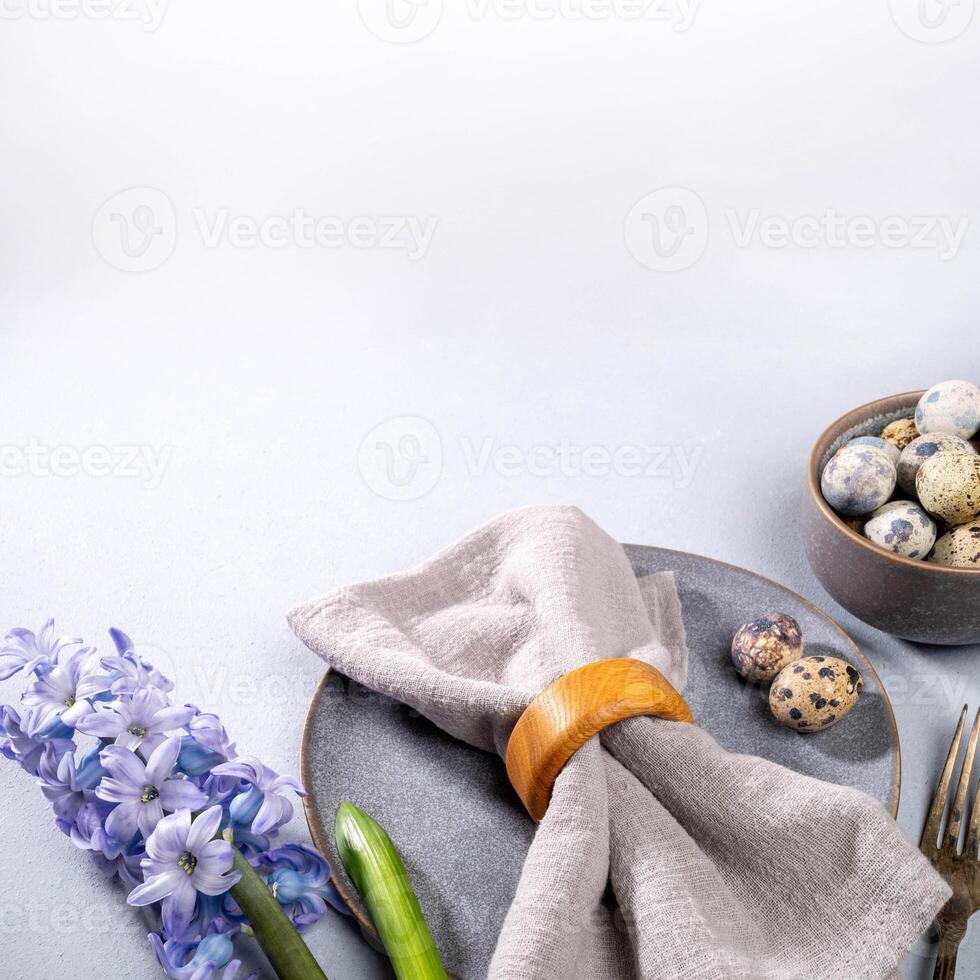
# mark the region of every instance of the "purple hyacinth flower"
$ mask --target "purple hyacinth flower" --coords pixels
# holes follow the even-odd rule
[[[103,767],[100,754],[102,746],[97,743],[76,763],[78,784],[85,789],[94,790],[104,776],[108,775],[107,770]]]
[[[49,743],[42,754],[38,767],[38,778],[42,794],[51,803],[60,827],[67,833],[79,810],[86,801],[85,793],[77,778],[74,754],[70,752],[58,753],[57,747]]]
[[[136,838],[128,845],[113,840],[106,832],[104,826],[107,817],[114,805],[95,798],[84,804],[80,809],[69,831],[70,840],[78,847],[92,852],[97,867],[108,879],[120,878],[131,890],[143,881],[140,863],[145,854],[140,839]]]
[[[181,747],[178,759],[178,768],[189,776],[196,777],[205,776],[214,766],[225,762],[224,757],[206,749],[191,736],[186,735],[181,738]]]
[[[168,734],[184,726],[194,714],[195,709],[191,706],[171,707],[162,693],[153,687],[139,690],[130,700],[124,698],[99,705],[93,712],[77,723],[78,730],[105,740],[113,739],[117,745],[134,750],[140,749],[146,756],[163,742]]]
[[[330,880],[330,865],[318,851],[305,844],[288,844],[260,856],[259,861],[263,870],[270,869],[267,880],[273,894],[301,932],[317,921],[326,913],[327,903],[339,912],[350,914]]]
[[[47,746],[53,746],[59,756],[74,749],[74,744],[70,739],[72,733],[70,729],[60,728],[45,740],[29,734],[31,726],[29,713],[22,718],[15,708],[9,705],[0,705],[0,731],[7,737],[0,745],[0,752],[9,759],[18,762],[31,776],[37,776],[39,763]]]
[[[242,825],[231,822],[228,827],[236,846],[254,866],[259,856],[270,850],[272,841],[270,834],[256,834],[249,825]]]
[[[125,844],[111,839],[106,833],[104,827],[106,819],[115,806],[97,798],[87,800],[80,808],[68,835],[77,848],[86,850],[97,851],[114,860],[125,850]]]
[[[179,934],[166,934],[166,938],[186,942],[197,943],[213,929],[219,926],[222,930],[236,928],[246,922],[246,917],[229,892],[214,897],[198,892],[193,916]]]
[[[99,869],[108,879],[112,880],[117,876],[124,885],[131,889],[139,886],[143,881],[141,863],[146,854],[141,848],[135,849],[133,844],[127,850],[119,854],[114,858],[110,858],[99,852],[94,852],[95,863]]]
[[[234,759],[237,755],[235,744],[231,742],[218,716],[211,713],[197,712],[187,725],[187,729],[197,742],[210,752],[220,755],[226,760]]]
[[[180,747],[180,737],[174,736],[161,743],[145,763],[132,751],[119,745],[107,746],[101,753],[102,764],[111,775],[103,778],[96,791],[99,798],[118,804],[109,815],[106,824],[106,831],[115,840],[128,842],[138,830],[147,839],[167,813],[172,813],[181,809],[194,810],[202,808],[208,801],[206,796],[190,781],[181,777],[171,778]]]
[[[163,818],[146,842],[147,855],[141,863],[146,881],[130,893],[127,900],[132,905],[143,906],[162,901],[162,919],[168,935],[181,935],[193,916],[198,892],[208,895],[223,894],[240,880],[240,873],[232,871],[234,856],[232,845],[223,839],[213,839],[223,818],[221,806],[212,806],[192,820],[190,810],[183,809]]]
[[[179,768],[190,776],[205,776],[216,766],[234,758],[236,754],[235,745],[231,743],[219,718],[213,714],[197,712],[185,727],[190,734],[183,737],[181,753],[178,762]],[[231,777],[212,779],[207,787],[213,802],[223,802],[225,796],[237,786],[237,780]]]
[[[245,758],[215,767],[212,774],[219,777],[230,776],[238,778],[247,788],[233,799],[229,808],[232,821],[238,824],[250,824],[253,831],[258,834],[266,834],[274,831],[289,821],[293,815],[292,803],[282,794],[289,789],[304,797],[306,793],[301,783],[293,777],[281,776],[255,759]]]
[[[15,628],[8,633],[0,649],[0,680],[5,680],[21,670],[34,671],[41,674],[53,668],[62,649],[82,642],[81,638],[54,637],[54,619],[49,619],[37,634],[24,628]]]
[[[108,690],[110,677],[100,671],[100,665],[91,648],[83,648],[75,652],[38,678],[27,690],[22,697],[22,703],[31,708],[31,733],[45,735],[58,723],[73,728],[77,726],[78,721],[93,710],[90,700],[99,694]]]
[[[113,672],[112,693],[117,694],[132,694],[144,687],[153,687],[167,694],[174,689],[173,683],[142,656],[136,653],[133,642],[127,634],[115,628],[111,628],[109,632],[117,651],[117,655],[103,658],[102,664]]]
[[[170,938],[165,942],[156,934],[149,935],[158,960],[168,977],[178,980],[211,980],[218,977],[218,971],[225,967],[220,980],[233,980],[240,966],[240,961],[231,959],[234,951],[233,940],[234,931],[223,931],[229,928],[225,923],[218,923],[215,931],[209,932],[200,942],[186,942]]]

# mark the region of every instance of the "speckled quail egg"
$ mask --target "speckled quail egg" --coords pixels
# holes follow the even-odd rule
[[[898,485],[909,494],[916,494],[916,477],[919,469],[924,461],[930,458],[940,451],[957,451],[975,455],[976,451],[970,443],[957,436],[942,432],[935,432],[915,438],[901,453],[897,468]]]
[[[783,725],[804,733],[825,730],[845,716],[857,702],[863,683],[860,673],[847,661],[835,657],[809,656],[787,665],[774,679],[769,696],[770,709],[776,720]]]
[[[850,440],[846,445],[849,446],[856,446],[865,445],[874,446],[885,451],[894,464],[897,466],[901,453],[897,446],[888,441],[876,436],[861,436]]]
[[[895,467],[885,452],[872,445],[848,446],[842,448],[826,465],[821,476],[821,488],[824,497],[833,509],[842,515],[850,517],[868,513],[879,507],[891,497],[896,485],[897,476]]]
[[[914,559],[923,559],[931,550],[936,539],[937,529],[935,523],[922,507],[913,501],[902,500],[887,503],[875,510],[864,526],[863,533],[872,543],[885,550]]]
[[[935,385],[924,394],[918,403],[915,413],[915,422],[919,433],[945,432],[967,439],[972,438],[980,429],[980,388],[970,382],[961,380],[951,380]]]
[[[951,529],[939,538],[929,561],[945,566],[980,570],[980,522],[970,522]]]
[[[803,650],[802,630],[794,618],[784,614],[775,614],[757,619],[740,627],[732,640],[731,658],[737,672],[751,682],[770,682],[785,665],[801,657]]]
[[[922,464],[916,478],[916,491],[922,506],[931,514],[951,525],[963,524],[974,520],[980,513],[980,456],[957,452],[941,451]]]
[[[896,420],[885,426],[879,436],[884,440],[891,443],[901,451],[915,438],[920,434],[916,426],[914,418],[910,417]]]

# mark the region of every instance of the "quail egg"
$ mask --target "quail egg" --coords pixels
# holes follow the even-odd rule
[[[832,726],[847,714],[857,702],[863,683],[860,673],[847,661],[834,657],[808,656],[784,667],[773,681],[769,696],[770,710],[780,724],[804,733],[824,730]]]
[[[970,522],[951,529],[939,538],[929,561],[941,565],[959,568],[980,569],[980,522]]]
[[[885,426],[879,436],[884,440],[891,443],[901,451],[915,438],[920,434],[912,417],[897,420]]]
[[[894,444],[876,436],[861,436],[850,440],[846,445],[853,446],[867,445],[876,447],[885,451],[893,463],[897,467],[901,452]]]
[[[941,451],[922,463],[916,478],[916,491],[922,506],[931,514],[951,525],[958,525],[972,521],[980,515],[980,456],[961,452]]]
[[[941,451],[952,451],[963,452],[969,455],[975,455],[976,451],[972,445],[959,437],[939,431],[915,438],[901,453],[897,468],[898,485],[909,494],[916,494],[916,476],[923,462]]]
[[[803,651],[803,641],[801,628],[795,619],[785,614],[777,614],[763,617],[741,626],[733,638],[731,648],[731,658],[737,672],[751,682],[770,682],[785,665],[799,658]]]
[[[863,533],[872,543],[885,550],[914,559],[924,559],[935,543],[937,531],[935,523],[921,506],[911,501],[902,500],[886,503],[873,512],[863,528]]]
[[[868,513],[883,505],[891,496],[895,488],[897,477],[895,467],[889,457],[883,450],[868,445],[848,446],[842,448],[826,465],[821,476],[821,489],[824,497],[833,509],[843,516],[852,517]]]
[[[980,388],[970,382],[961,380],[951,380],[935,385],[924,394],[916,407],[915,416],[916,427],[920,433],[945,432],[966,439],[972,438],[980,429]]]

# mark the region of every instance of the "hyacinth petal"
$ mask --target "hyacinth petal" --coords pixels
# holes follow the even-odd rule
[[[70,727],[76,727],[77,723],[93,711],[91,704],[86,700],[80,698],[70,707],[66,707],[60,714],[61,722]]]
[[[165,737],[160,734],[149,733],[141,739],[138,748],[139,753],[145,758],[149,758],[153,751],[165,741]]]
[[[139,815],[143,805],[138,801],[121,803],[112,810],[106,821],[106,832],[114,839],[120,841],[129,841],[137,831]]]
[[[234,861],[234,852],[232,846],[226,840],[218,839],[209,842],[196,852],[198,860],[192,879],[195,888],[207,895],[218,895],[230,889],[240,876],[227,874],[231,871]]]
[[[151,717],[148,728],[158,732],[172,731],[184,727],[194,716],[197,710],[192,706],[184,706],[182,707],[165,707],[158,710]]]
[[[156,827],[163,818],[164,812],[159,799],[139,804],[138,817],[138,824],[139,830],[145,839],[151,835]]]
[[[235,757],[236,751],[234,744],[229,741],[227,734],[217,715],[199,712],[188,724],[188,729],[199,744],[210,751],[222,756],[221,762]]]
[[[174,869],[176,857],[169,857],[165,860],[159,860],[148,857],[144,857],[139,861],[139,866],[141,871],[140,880],[146,879],[147,880],[152,877],[168,873]]]
[[[234,872],[223,875],[211,875],[195,871],[193,878],[193,885],[197,890],[206,895],[213,896],[223,894],[232,888],[241,878],[241,872]]]
[[[141,788],[138,784],[125,780],[120,780],[104,776],[96,790],[96,797],[111,803],[126,803],[138,801],[141,794]]]
[[[189,810],[183,809],[163,818],[157,826],[153,834],[146,842],[146,849],[149,859],[163,861],[175,861],[187,847],[186,842],[191,823],[191,815]]]
[[[170,895],[163,900],[162,917],[165,930],[171,935],[179,935],[184,933],[193,916],[195,906],[197,899],[197,893],[189,877],[183,871],[178,871],[178,879],[174,888]]]
[[[83,788],[93,790],[99,785],[100,781],[108,775],[107,770],[102,766],[99,747],[95,746],[83,756],[77,767],[77,777],[79,785]]]
[[[102,738],[113,738],[124,730],[124,723],[121,717],[113,711],[107,710],[97,710],[81,718],[76,726],[80,732]]]
[[[120,656],[132,651],[135,648],[133,642],[127,634],[117,628],[111,627],[108,632]]]
[[[233,866],[234,856],[231,844],[222,838],[217,838],[207,842],[201,847],[197,849],[195,853],[198,859],[198,868],[204,868],[208,873],[221,874],[230,870]]]
[[[140,746],[142,741],[140,737],[132,734],[128,731],[124,730],[117,735],[115,739],[115,744],[120,747],[135,752]]]
[[[251,825],[263,801],[263,797],[260,791],[254,786],[250,786],[244,793],[239,793],[232,800],[229,806],[230,815],[234,823],[242,825]]]
[[[134,784],[145,784],[147,780],[146,766],[133,752],[119,745],[115,745],[104,748],[100,755],[103,764],[115,778]]]
[[[292,789],[298,796],[305,797],[307,794],[303,785],[298,779],[290,776],[279,776],[273,782],[270,787],[271,791],[280,792],[286,789]]]
[[[267,833],[281,826],[290,820],[293,814],[292,806],[288,800],[282,797],[267,792],[251,827],[255,833],[262,834]]]
[[[254,768],[246,762],[240,761],[226,763],[213,769],[214,774],[232,776],[251,782],[256,780],[256,773]]]
[[[53,702],[49,701],[39,705],[31,712],[29,734],[35,736],[43,733],[48,726],[58,721],[61,708]],[[23,703],[29,705],[36,704],[35,700],[29,700],[26,694],[22,698]]]
[[[187,881],[187,877],[178,867],[172,870],[149,878],[142,884],[138,886],[130,892],[127,898],[127,903],[136,906],[145,906],[161,900],[170,895],[181,883],[181,879]]]
[[[57,765],[58,777],[63,781],[73,785],[76,778],[75,758],[73,753],[62,755],[59,760],[56,755]]]
[[[169,779],[159,784],[160,802],[165,810],[172,812],[181,809],[187,809],[192,811],[199,810],[207,804],[208,796],[196,787],[189,780],[181,779]]]
[[[66,707],[61,714],[61,719],[62,723],[74,729],[79,721],[94,711],[91,703],[82,697],[79,697],[71,707]]]
[[[180,739],[178,735],[167,739],[152,751],[146,765],[146,773],[149,784],[158,787],[170,776],[180,750]]]
[[[102,674],[87,674],[81,678],[76,687],[76,698],[80,699],[93,697],[108,690],[110,682],[108,675]]]
[[[11,653],[0,653],[0,681],[7,680],[19,671],[28,666],[28,662],[17,654]]]
[[[186,846],[190,852],[196,854],[207,843],[213,839],[220,825],[222,816],[222,809],[220,805],[216,805],[202,812],[194,821],[187,835]]]
[[[186,735],[181,738],[181,749],[178,758],[178,767],[189,776],[199,776],[210,772],[214,766],[224,761],[224,756],[220,754],[209,750],[192,736]]]

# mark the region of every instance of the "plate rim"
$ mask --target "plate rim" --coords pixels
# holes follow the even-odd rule
[[[316,848],[329,860],[331,869],[330,880],[347,907],[369,940],[379,949],[383,948],[379,935],[357,899],[337,873],[339,861],[331,844],[316,802],[315,792],[310,788],[312,784],[310,764],[312,731],[314,714],[322,693],[334,671],[328,664],[313,693],[304,721],[300,747],[300,776],[307,793],[302,799],[304,812],[309,832]],[[826,612],[809,600],[787,587],[764,575],[738,565],[708,556],[682,550],[622,542],[624,550],[654,551],[707,561],[726,568],[751,575],[781,590],[829,623],[850,646],[861,665],[875,679],[884,704],[895,751],[895,759],[891,795],[887,809],[893,819],[897,820],[901,799],[902,759],[900,735],[889,695],[872,663],[850,635]]]

